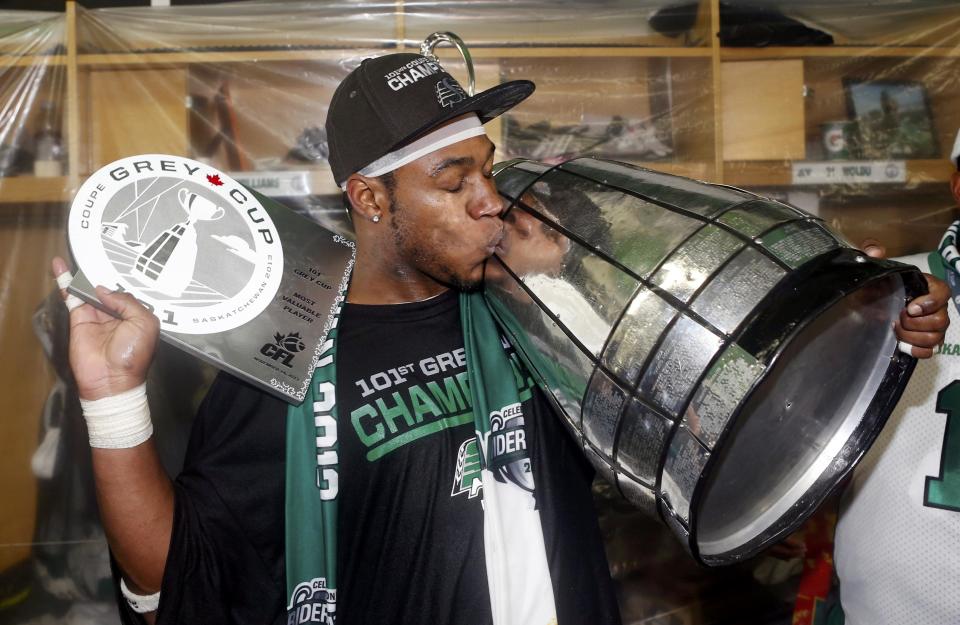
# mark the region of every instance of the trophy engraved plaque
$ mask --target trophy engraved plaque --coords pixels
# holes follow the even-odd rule
[[[330,327],[334,308],[345,289],[353,259],[353,243],[234,181],[227,175],[197,161],[169,155],[140,155],[115,161],[93,174],[81,187],[71,207],[68,222],[68,242],[78,269],[69,290],[98,307],[94,285],[130,292],[160,319],[161,338],[294,404],[303,399]]]
[[[926,291],[925,280],[914,267],[868,258],[812,216],[793,207],[738,189],[704,183],[595,158],[579,158],[553,167],[522,159],[498,165],[494,178],[506,204],[504,240],[486,268],[485,293],[495,315],[599,473],[635,504],[660,515],[696,558],[707,565],[730,564],[760,551],[796,528],[865,453],[900,396],[916,361],[898,351],[891,326],[908,300]]]

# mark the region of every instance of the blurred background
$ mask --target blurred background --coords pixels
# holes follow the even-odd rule
[[[337,231],[350,233],[326,159],[325,108],[336,85],[362,58],[390,51],[418,51],[420,41],[435,30],[452,31],[464,38],[475,59],[478,91],[509,79],[529,78],[539,85],[533,98],[487,126],[501,159],[524,157],[552,163],[585,153],[771,195],[821,217],[855,243],[875,237],[895,256],[932,249],[958,211],[947,184],[954,167],[948,158],[960,121],[960,7],[955,0],[704,0],[689,2],[658,0],[445,0],[320,0],[229,2],[67,2],[19,0],[0,3],[0,351],[0,381],[0,624],[117,623],[107,554],[93,496],[87,439],[65,355],[66,312],[54,293],[47,260],[67,253],[64,225],[73,193],[88,175],[115,159],[139,153],[170,153],[202,160]],[[720,623],[811,623],[812,590],[801,584],[801,572],[819,567],[817,545],[830,539],[829,515],[806,528],[807,558],[759,558],[725,570],[707,570],[696,565],[661,524],[632,509],[612,488],[597,483],[597,504],[626,623],[668,625]],[[164,462],[172,474],[178,471],[193,412],[214,374],[208,367],[163,345],[151,375],[151,403]],[[437,51],[448,70],[465,83],[464,64],[455,51]]]

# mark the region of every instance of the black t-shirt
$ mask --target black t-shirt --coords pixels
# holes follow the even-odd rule
[[[425,302],[388,306],[345,305],[341,318],[337,346],[337,380],[339,453],[338,624],[485,624],[491,621],[484,559],[482,501],[469,403],[457,293],[450,291]],[[196,418],[183,472],[176,478],[174,528],[162,587],[158,623],[251,624],[286,623],[284,567],[284,504],[285,404],[229,376],[220,375]],[[528,444],[559,622],[564,625],[620,623],[590,491],[592,469],[528,375],[517,370]]]

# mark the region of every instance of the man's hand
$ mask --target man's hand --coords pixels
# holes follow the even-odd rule
[[[929,274],[924,274],[928,287],[928,293],[912,300],[900,314],[900,318],[894,324],[895,333],[898,339],[912,346],[911,353],[915,358],[931,358],[934,353],[934,348],[943,343],[949,320],[947,312],[950,295],[950,289],[946,283]],[[869,239],[861,243],[861,247],[867,255],[876,258],[886,258],[886,249],[876,241]]]
[[[928,287],[928,294],[913,299],[900,314],[899,320],[895,322],[895,333],[898,339],[912,345],[912,356],[919,358],[930,358],[934,353],[934,348],[943,343],[946,331],[950,323],[947,312],[950,293],[948,285],[932,275],[924,274]]]
[[[118,394],[136,387],[144,382],[155,351],[159,330],[159,320],[130,294],[112,292],[102,287],[96,287],[97,296],[104,305],[118,314],[119,319],[88,304],[79,305],[70,312],[69,361],[77,383],[80,397],[85,400],[94,400]],[[69,271],[66,261],[58,257],[52,260],[54,277]],[[66,298],[66,291],[61,289],[61,294]]]

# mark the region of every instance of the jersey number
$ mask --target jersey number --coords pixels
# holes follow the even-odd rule
[[[957,511],[960,511],[960,380],[951,383],[938,394],[936,406],[938,413],[944,413],[947,417],[941,454],[939,476],[927,476],[925,484],[924,505],[931,507]]]

